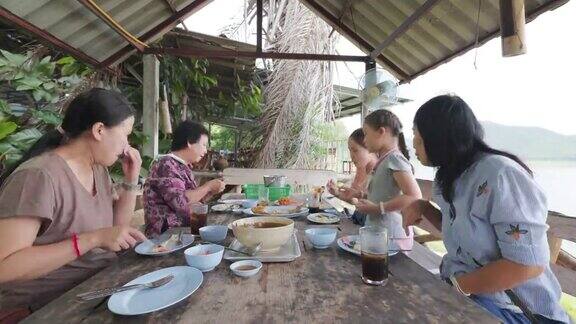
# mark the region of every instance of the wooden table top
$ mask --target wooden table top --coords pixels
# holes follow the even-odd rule
[[[220,323],[225,322],[357,322],[430,323],[499,322],[494,317],[401,253],[390,258],[390,275],[387,285],[382,287],[369,286],[362,283],[360,257],[339,249],[336,243],[326,250],[314,250],[308,242],[304,243],[303,229],[314,225],[298,219],[296,226],[302,256],[290,263],[266,263],[258,274],[249,278],[241,278],[233,275],[229,269],[230,261],[225,260],[213,271],[204,273],[204,282],[194,294],[172,307],[145,315],[129,317],[115,315],[107,309],[107,299],[80,302],[75,299],[76,294],[106,287],[121,285],[143,274],[166,267],[186,264],[182,250],[163,257],[146,257],[130,252],[123,255],[113,264],[28,317],[26,323],[52,323],[77,322],[88,323],[165,322],[173,323],[208,322]],[[236,217],[225,214],[209,215],[209,223],[228,224]],[[357,234],[359,228],[348,220],[342,220],[339,226],[344,234]]]

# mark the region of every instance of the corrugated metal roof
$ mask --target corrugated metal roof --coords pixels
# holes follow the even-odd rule
[[[431,7],[402,33],[392,40],[377,58],[378,62],[403,82],[409,81],[422,74],[476,46],[477,39],[480,45],[499,34],[499,0],[300,0],[367,53],[377,47],[424,5]],[[120,61],[134,50],[125,40],[77,0],[0,0],[0,16],[38,35],[51,43],[89,63],[105,67]],[[171,29],[179,21],[212,0],[94,0],[98,5],[107,12],[123,27],[142,41],[149,43]],[[542,13],[565,3],[569,0],[525,0],[528,21]],[[481,8],[477,19],[479,2]]]
[[[81,3],[75,0],[0,0],[0,4],[3,9],[60,40],[71,47],[76,49],[95,61],[101,63],[111,58],[129,45],[123,38]],[[122,1],[114,0],[95,0],[96,4],[106,12],[125,29],[133,35],[140,38],[169,20],[175,13],[200,0],[126,0]],[[178,22],[176,21],[163,31],[167,32]],[[162,33],[158,33],[147,40],[153,40],[155,35],[160,37]]]
[[[499,0],[440,0],[408,27],[406,31],[393,40],[383,51],[377,61],[402,81],[406,82],[474,47],[478,36],[478,43],[482,44],[499,34]],[[300,0],[361,49],[368,53],[382,43],[399,27],[422,6],[432,2],[424,0]],[[540,14],[566,3],[569,0],[525,0],[525,8],[528,22]],[[478,19],[478,13],[479,3],[481,5]]]

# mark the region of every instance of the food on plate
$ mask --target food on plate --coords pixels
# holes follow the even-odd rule
[[[325,221],[329,221],[335,219],[336,217],[335,215],[327,214],[318,214],[316,215],[315,215],[318,220]]]
[[[241,226],[247,227],[262,228],[272,228],[285,226],[286,224],[274,222],[256,222],[252,223],[248,223],[240,225]]]
[[[295,199],[293,198],[288,197],[285,197],[278,199],[277,204],[282,206],[295,205],[300,205],[301,203]]]
[[[271,210],[266,207],[268,206],[258,206],[251,209],[254,214],[265,215],[283,215],[299,213],[301,212],[301,208],[300,206],[296,206],[292,208],[286,209],[288,208],[279,209],[278,207],[274,208],[275,207],[269,207],[272,208]],[[285,207],[291,207],[289,206],[282,206]]]
[[[178,240],[178,234],[172,234],[169,239],[160,244],[155,245],[152,249],[153,254],[154,253],[157,253],[168,252],[170,249],[167,247],[171,244],[175,245],[177,240]]]
[[[263,206],[259,205],[255,207],[254,207],[251,209],[254,214],[265,214],[266,212],[265,210],[266,206]]]

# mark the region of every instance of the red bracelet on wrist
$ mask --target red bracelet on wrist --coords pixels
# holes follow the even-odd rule
[[[81,255],[80,249],[79,248],[78,239],[78,235],[75,233],[73,233],[72,236],[72,241],[74,249],[75,252],[77,257],[80,257]]]

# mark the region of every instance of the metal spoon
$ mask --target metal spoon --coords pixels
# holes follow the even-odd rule
[[[242,251],[230,248],[229,247],[218,244],[213,243],[211,242],[201,241],[200,244],[213,244],[221,246],[228,250],[249,256],[254,256],[258,252],[260,251],[262,247],[262,243],[258,243],[257,245],[249,247],[246,247],[246,251]]]

